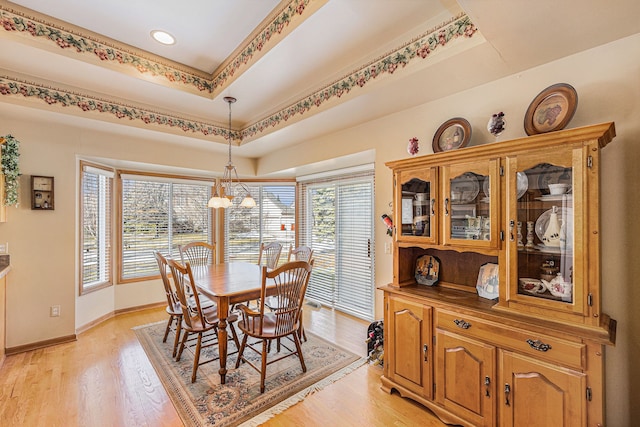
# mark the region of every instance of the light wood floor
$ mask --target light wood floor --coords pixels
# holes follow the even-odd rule
[[[77,341],[15,355],[7,357],[0,371],[0,426],[66,426],[98,427],[131,426],[139,427],[182,426],[181,421],[135,336],[131,327],[166,319],[164,309],[151,309],[119,315],[79,335]],[[395,394],[389,395],[380,389],[381,367],[367,365],[304,400],[267,422],[266,426],[422,426],[440,427],[444,426],[433,414],[419,405]],[[366,322],[326,309],[313,309],[305,307],[305,325],[307,329],[361,355],[366,355]]]

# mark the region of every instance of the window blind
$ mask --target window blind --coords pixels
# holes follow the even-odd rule
[[[109,170],[105,170],[81,163],[82,172],[81,179],[81,246],[80,294],[107,286],[112,284],[111,269],[112,180],[113,172]]]
[[[337,309],[368,320],[372,320],[374,311],[374,277],[373,273],[374,257],[373,230],[374,176],[372,168],[361,168],[344,175],[337,174],[304,181],[299,186],[298,199],[299,203],[298,220],[301,229],[299,234],[300,244],[313,247],[315,263],[307,292],[308,298]]]
[[[143,176],[127,176],[122,182],[122,260],[121,279],[134,279],[158,275],[157,264],[152,251],[157,250],[166,255],[175,258],[179,257],[178,245],[194,241],[204,241],[211,242],[211,219],[207,204],[211,191],[210,185],[205,183],[188,183],[184,178],[171,183],[166,180],[153,180]]]
[[[238,207],[242,197],[236,197],[233,208],[225,210],[225,254],[224,258],[226,262],[240,261],[257,263],[260,243],[280,242],[283,246],[280,263],[285,262],[289,246],[295,244],[295,184],[280,184],[246,183],[252,196],[256,201],[256,208],[246,208]]]

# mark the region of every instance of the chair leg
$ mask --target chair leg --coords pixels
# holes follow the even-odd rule
[[[232,335],[232,338],[235,344],[237,349],[239,349],[240,348],[238,336],[236,331],[235,328],[231,322],[230,324],[229,324]]]
[[[242,360],[243,353],[247,343],[248,335],[245,334],[243,337],[242,343],[239,350],[238,354],[235,368],[237,369],[239,366]]]
[[[269,340],[263,339],[262,353],[261,358],[262,358],[261,369],[261,388],[260,386],[261,393],[264,393],[265,389],[265,378],[266,374],[267,358],[267,345],[268,347],[267,341]]]
[[[187,340],[189,335],[189,331],[185,331],[183,335],[183,337],[181,343],[176,359],[176,361],[180,361],[181,357],[183,351]]]
[[[167,338],[171,328],[171,325],[174,319],[174,316],[172,315],[171,314],[167,323],[162,343],[166,342]]]
[[[180,336],[182,331],[181,320],[180,318],[177,318],[177,326],[175,336],[172,356],[175,358],[177,353],[177,351],[180,341]]]
[[[303,311],[301,308],[300,313],[299,323],[298,336],[300,337],[301,343],[302,341],[306,342],[307,340],[306,333],[304,329],[303,318]]]
[[[307,371],[306,364],[305,364],[303,356],[299,337],[298,336],[297,331],[295,331],[292,334],[300,362],[301,363],[302,371],[305,372]]]
[[[298,331],[298,335],[302,343],[303,341],[306,342],[307,340],[307,338],[305,330],[302,322],[301,321]]]
[[[192,380],[191,378],[192,384],[196,379],[196,375],[199,364],[199,360],[201,348],[202,340],[202,333],[198,333],[196,348],[194,355],[194,362],[192,372]]]

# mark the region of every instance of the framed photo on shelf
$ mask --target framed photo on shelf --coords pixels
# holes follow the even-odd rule
[[[437,152],[449,151],[467,146],[471,137],[471,127],[469,123],[466,119],[457,117],[450,119],[443,123],[436,132],[433,139],[433,149],[434,153]]]

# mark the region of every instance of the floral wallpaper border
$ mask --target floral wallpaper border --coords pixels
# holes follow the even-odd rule
[[[70,49],[80,55],[93,55],[102,62],[132,67],[140,73],[164,80],[164,84],[179,86],[184,85],[194,87],[196,91],[211,94],[250,62],[257,53],[266,50],[273,35],[283,33],[293,20],[303,15],[311,2],[323,2],[327,0],[292,0],[276,13],[274,17],[260,29],[257,35],[244,46],[240,50],[221,71],[210,74],[203,73],[199,76],[197,70],[185,71],[139,54],[92,39],[88,36],[72,32],[58,25],[45,22],[39,19],[26,16],[17,11],[4,7],[0,3],[0,28],[7,32],[14,32],[56,45],[62,49]]]
[[[117,119],[128,119],[132,121],[138,121],[145,125],[155,124],[180,129],[185,132],[198,133],[204,136],[221,136],[227,138],[228,130],[222,126],[192,120],[120,103],[49,87],[37,83],[20,80],[7,76],[0,76],[0,96],[21,96],[41,101],[51,106],[66,107],[75,107],[84,112],[93,112],[110,114]],[[240,135],[232,130],[232,137],[237,140]]]
[[[471,38],[478,30],[467,15],[463,15],[449,23],[445,23],[442,27],[408,42],[399,48],[385,55],[380,59],[362,67],[337,81],[319,90],[274,114],[249,126],[242,130],[241,135],[243,140],[260,133],[269,128],[277,126],[296,115],[302,115],[314,108],[318,108],[324,103],[333,98],[340,98],[356,87],[362,87],[383,74],[391,75],[400,67],[404,67],[414,60],[427,59],[437,48],[446,46],[451,40],[461,37]]]
[[[319,109],[324,103],[349,95],[352,89],[365,86],[383,75],[393,75],[399,68],[403,68],[413,61],[426,60],[437,50],[445,46],[453,40],[459,38],[470,38],[477,33],[477,29],[468,16],[463,14],[433,30],[404,44],[376,60],[364,65],[351,73],[326,86],[285,108],[238,131],[232,131],[233,140],[244,141],[268,130],[272,130],[298,115],[303,115],[315,109]],[[157,125],[180,129],[186,132],[203,136],[219,136],[227,138],[228,131],[220,126],[152,111],[142,108],[97,98],[5,76],[0,76],[0,96],[20,96],[38,99],[47,104],[65,107],[76,107],[84,111],[110,114],[117,119],[139,120],[141,125]]]

